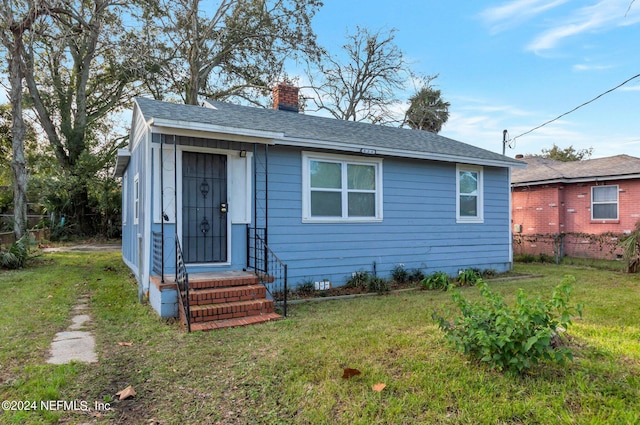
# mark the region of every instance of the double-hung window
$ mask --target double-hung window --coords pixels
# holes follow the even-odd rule
[[[609,185],[607,186],[595,186],[591,188],[591,216],[592,220],[618,220],[618,185]]]
[[[478,167],[462,165],[457,165],[456,170],[456,213],[457,222],[464,222],[483,223],[483,216],[483,171],[482,167]]]
[[[382,159],[310,153],[303,153],[303,221],[380,221],[382,217]]]

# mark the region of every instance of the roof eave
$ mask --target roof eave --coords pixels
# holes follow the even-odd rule
[[[203,136],[216,138],[233,136],[234,141],[241,141],[253,143],[259,143],[274,144],[274,140],[283,138],[283,133],[224,126],[205,123],[175,120],[171,120],[159,118],[152,118],[146,122],[151,127],[158,129],[162,132],[174,130],[180,130],[199,133]]]
[[[131,152],[127,149],[117,149],[117,156],[116,163],[114,171],[114,177],[123,177],[124,173],[127,168],[131,158]]]
[[[438,161],[460,163],[464,163],[476,165],[500,167],[525,167],[526,163],[518,161],[506,161],[486,159],[472,157],[440,154],[420,151],[394,149],[371,145],[348,144],[348,143],[285,137],[275,141],[278,144],[307,148],[316,148],[329,149],[353,153],[373,154],[377,155]]]
[[[573,178],[564,178],[541,180],[534,181],[512,182],[512,187],[519,187],[539,185],[560,183],[564,184],[579,183],[598,182],[618,180],[640,179],[640,173],[636,173],[632,174],[618,175],[598,176]]]

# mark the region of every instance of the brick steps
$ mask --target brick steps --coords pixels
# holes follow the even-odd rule
[[[274,312],[275,313],[261,314],[263,315],[243,317],[232,319],[205,322],[191,323],[191,331],[207,331],[232,327],[236,327],[262,323],[281,319],[282,316]]]
[[[190,322],[192,331],[198,330],[205,331],[223,328],[255,324],[280,319],[280,315],[274,312],[274,301],[267,299],[266,287],[259,284],[259,278],[254,274],[246,272],[231,271],[216,273],[194,273],[189,275]],[[179,311],[181,322],[186,323],[184,310],[180,306]]]
[[[189,291],[190,305],[192,306],[214,304],[227,303],[239,301],[248,301],[266,298],[266,288],[261,285],[245,285],[247,286],[221,287],[217,287],[213,289],[193,289]]]
[[[274,311],[274,304],[272,300],[262,299],[263,300],[242,301],[220,304],[204,305],[190,306],[191,323],[198,322],[202,322],[227,319],[259,315],[263,313],[270,313]]]

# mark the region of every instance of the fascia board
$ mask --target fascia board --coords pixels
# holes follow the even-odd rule
[[[281,139],[284,133],[248,129],[193,122],[153,118],[147,122],[149,126],[162,130],[182,130],[188,132],[194,132],[216,138],[223,138],[230,141],[230,137],[234,137],[236,141],[255,142],[259,143],[274,144],[274,139]]]
[[[587,177],[577,178],[567,178],[544,180],[513,183],[512,182],[512,187],[518,187],[535,186],[549,184],[554,184],[559,183],[564,184],[597,182],[621,180],[640,179],[640,174],[626,174],[628,175],[610,176]]]
[[[307,148],[312,148],[331,149],[348,152],[361,153],[363,149],[370,149],[375,151],[377,155],[397,157],[429,160],[476,165],[503,167],[525,167],[526,163],[490,160],[470,157],[448,155],[425,152],[386,148],[377,146],[367,146],[315,140],[290,138],[286,137],[276,141],[277,144]]]
[[[118,149],[117,152],[116,165],[114,171],[114,177],[123,177],[124,172],[127,168],[131,158],[131,152],[127,149]]]

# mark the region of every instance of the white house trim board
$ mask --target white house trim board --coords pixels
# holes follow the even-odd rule
[[[508,177],[508,186],[507,186],[509,193],[509,223],[513,223],[513,219],[512,214],[513,214],[512,207],[513,203],[512,202],[512,190],[510,190],[511,186],[511,168],[507,169]],[[513,226],[509,226],[508,237],[509,251],[509,264],[513,265]]]
[[[383,147],[372,145],[367,146],[342,142],[334,142],[319,140],[304,139],[284,137],[276,141],[276,144],[306,148],[323,148],[346,152],[357,153],[375,152],[375,156],[386,156],[419,159],[446,162],[463,163],[481,166],[510,167],[526,167],[527,163],[516,164],[493,160],[475,158],[462,156],[448,155],[434,153]]]
[[[160,162],[160,147],[152,147],[153,153],[154,174],[153,175],[154,198],[153,219],[155,224],[162,223],[162,212],[169,218],[164,223],[175,223],[175,198],[176,192],[174,186],[174,152],[173,145],[163,144],[162,147],[162,165]],[[162,188],[160,183],[161,179],[160,172],[163,172],[163,181]],[[164,211],[161,211],[162,207],[164,207]]]
[[[143,288],[144,292],[148,294],[150,282],[151,246],[152,240],[151,233],[152,217],[149,215],[152,210],[152,197],[150,196],[152,189],[151,165],[153,160],[151,146],[151,133],[147,131],[143,140],[139,147],[140,149],[144,149],[144,159],[146,178],[144,178],[144,190],[143,195],[144,203],[141,212],[145,214],[145,218],[143,221],[143,225],[139,232],[145,236],[141,242],[141,250],[140,268],[142,276]]]
[[[283,138],[285,134],[276,132],[262,131],[202,123],[194,122],[168,120],[156,118],[150,120],[149,124],[153,129],[157,129],[164,133],[171,134],[178,134],[177,131],[181,131],[187,133],[178,135],[188,135],[189,131],[194,137],[213,138],[232,140],[230,137],[234,137],[239,140],[232,141],[243,141],[251,143],[260,143],[273,144],[274,140]]]

